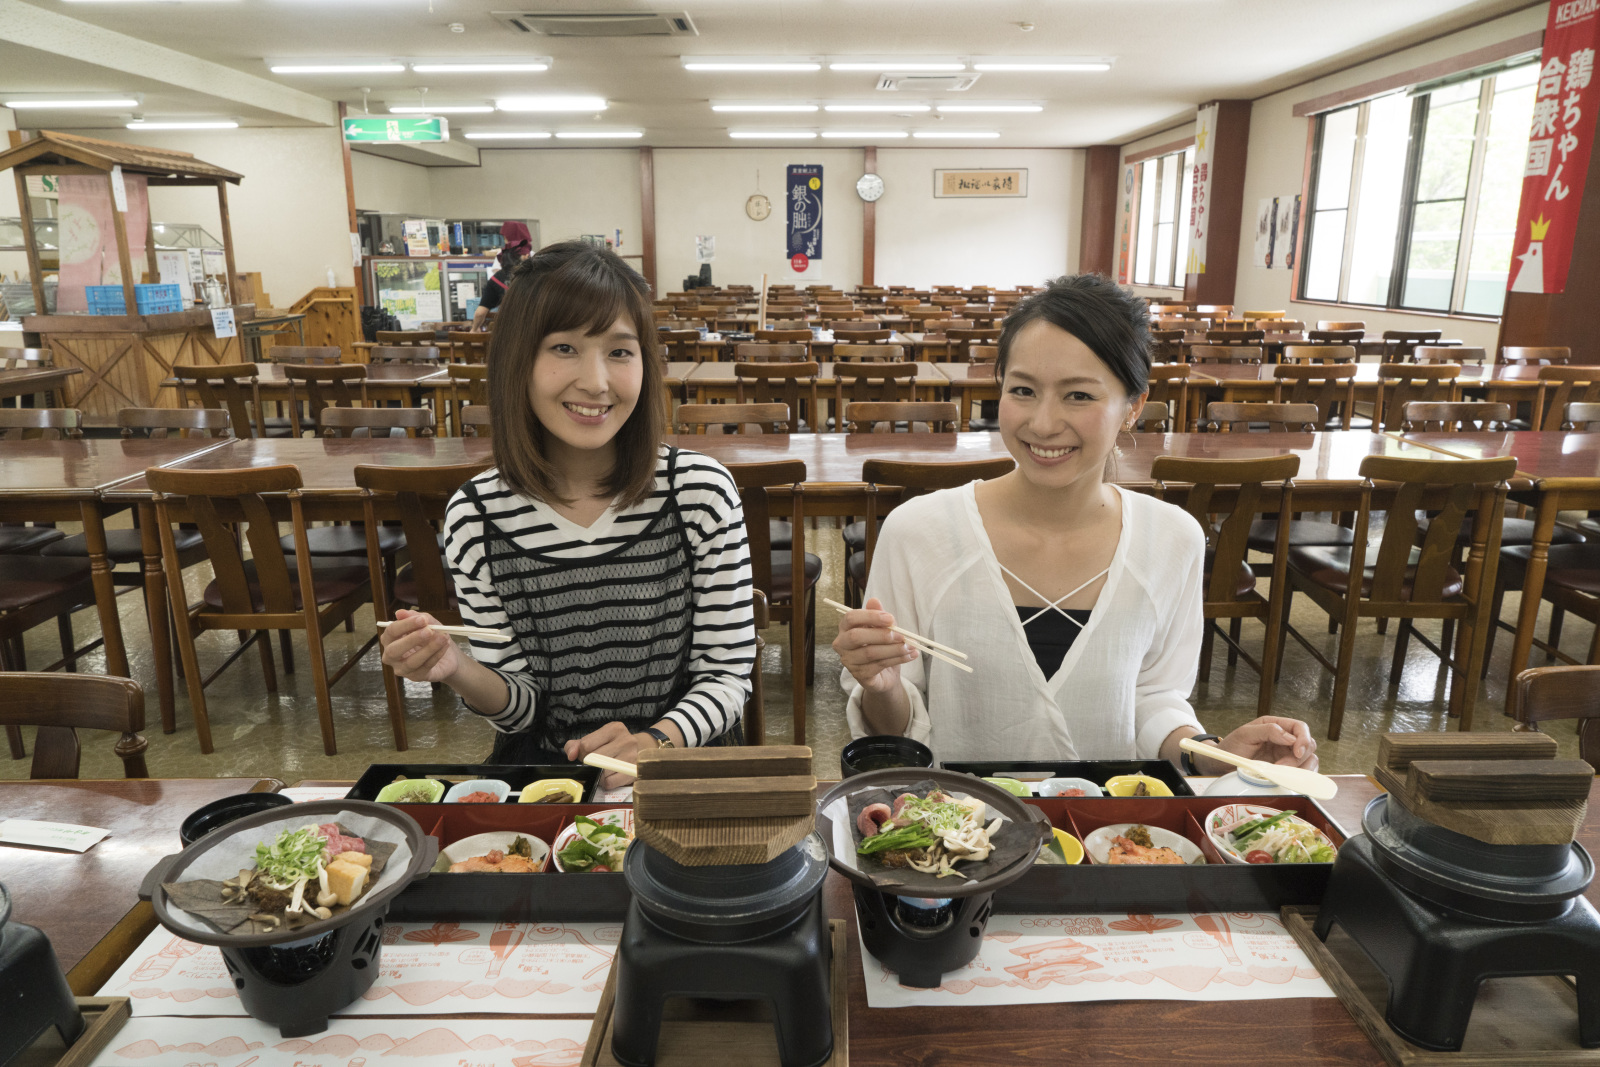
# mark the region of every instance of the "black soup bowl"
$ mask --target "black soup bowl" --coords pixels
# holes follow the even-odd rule
[[[841,752],[840,763],[842,778],[848,778],[861,773],[892,768],[927,768],[933,766],[933,754],[927,746],[907,737],[892,735],[873,735],[860,738],[846,745]]]
[[[246,793],[221,798],[197,809],[184,819],[180,827],[181,844],[186,847],[212,831],[235,821],[257,813],[293,803],[292,798],[276,793]]]

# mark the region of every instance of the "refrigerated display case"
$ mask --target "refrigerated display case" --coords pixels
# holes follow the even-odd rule
[[[404,329],[415,329],[425,322],[470,321],[495,263],[491,260],[451,257],[378,256],[365,258],[368,292],[376,295],[376,303],[395,315]]]

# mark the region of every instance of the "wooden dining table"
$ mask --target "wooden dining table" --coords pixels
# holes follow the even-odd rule
[[[707,362],[696,365],[684,378],[685,387],[694,395],[696,402],[703,403],[713,400],[735,400],[738,392],[734,362]],[[916,393],[919,399],[935,399],[942,395],[949,382],[944,373],[931,363],[921,362],[917,365]],[[835,386],[834,363],[830,361],[819,361],[818,386],[821,401],[831,400]]]
[[[57,405],[66,406],[66,386],[73,377],[82,373],[82,368],[46,366],[10,369],[0,369],[0,399],[28,396],[44,393],[55,393]]]
[[[874,1009],[869,1007],[851,884],[830,870],[823,891],[828,917],[848,922],[849,1055],[856,1063],[908,1067],[948,1063],[971,1067],[1011,1067],[1031,1063],[1088,1063],[1151,1067],[1181,1065],[1293,1064],[1297,1067],[1378,1067],[1385,1062],[1337,999],[1166,1001],[1111,1000],[1064,1004]],[[14,900],[14,918],[39,927],[49,936],[77,995],[92,995],[156,926],[149,905],[134,902],[135,889],[151,864],[176,849],[179,824],[195,807],[226,794],[279,787],[275,780],[217,779],[133,782],[113,781],[0,783],[0,806],[21,816],[107,827],[114,833],[83,855],[0,847],[0,866]],[[1349,837],[1361,833],[1361,813],[1380,788],[1364,775],[1338,775],[1339,795],[1321,804]],[[1591,792],[1591,805],[1577,840],[1592,852],[1600,848],[1600,795]],[[1585,891],[1589,901],[1600,906],[1600,883]]]

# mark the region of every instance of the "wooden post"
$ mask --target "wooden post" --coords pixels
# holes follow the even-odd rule
[[[1107,277],[1114,277],[1116,269],[1116,229],[1121,188],[1120,145],[1092,145],[1086,151],[1085,179],[1080,228],[1079,273],[1099,273]]]
[[[157,255],[155,233],[153,218],[153,210],[148,210],[148,185],[147,188],[147,242],[146,247],[148,268],[153,283],[160,283],[159,261]]]
[[[872,287],[875,283],[875,215],[876,201],[865,201],[863,206],[862,286]],[[877,173],[877,146],[869,146],[864,149],[864,173]]]
[[[230,304],[234,302],[232,288],[236,274],[234,250],[226,188],[227,184],[226,179],[217,179],[216,183],[218,194],[220,219],[226,264],[228,289],[227,297]]]
[[[112,218],[117,245],[125,302],[125,315],[138,315],[130,248],[127,234],[125,213],[117,207],[112,176],[108,171],[106,176],[108,193],[111,199]]]
[[[31,283],[35,300],[35,314],[42,316],[49,313],[45,300],[42,273],[35,239],[32,210],[27,187],[26,177],[18,170],[14,174],[24,237],[24,242]]]
[[[355,235],[359,233],[357,206],[353,175],[352,154],[350,144],[343,136],[343,124],[348,112],[348,105],[342,101],[338,104],[339,132],[347,198],[347,211],[350,234]],[[353,264],[355,284],[363,304],[367,303],[364,273],[361,263]]]
[[[1209,198],[1210,219],[1206,250],[1206,273],[1186,275],[1184,301],[1205,304],[1230,304],[1234,302],[1240,252],[1240,231],[1243,215],[1244,178],[1247,160],[1251,106],[1250,100],[1221,100],[1219,105],[1216,129],[1212,133],[1214,141]]]
[[[653,167],[653,152],[651,147],[640,147],[639,152],[641,203],[641,270],[652,292],[658,292],[657,281],[655,206]]]

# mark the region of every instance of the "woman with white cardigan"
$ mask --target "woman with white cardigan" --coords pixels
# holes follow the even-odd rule
[[[1119,434],[1130,430],[1146,400],[1150,362],[1146,303],[1098,275],[1059,278],[1005,318],[995,372],[1001,381],[1000,432],[1018,467],[1004,477],[913,498],[890,513],[877,540],[864,607],[844,616],[834,646],[841,656],[851,733],[906,735],[930,745],[939,760],[1168,759],[1178,763],[1180,739],[1195,736],[1242,755],[1315,769],[1316,745],[1303,721],[1263,716],[1219,739],[1204,732],[1187,698],[1195,682],[1204,624],[1202,608],[1203,533],[1187,512],[1145,495],[1123,491],[1106,479]],[[973,674],[918,656],[889,627],[896,624],[968,653]],[[1226,765],[1200,757],[1198,773],[1224,774]]]

